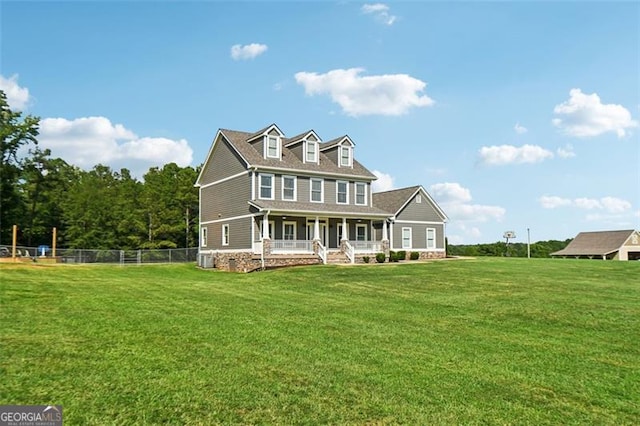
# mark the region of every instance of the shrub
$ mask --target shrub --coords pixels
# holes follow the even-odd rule
[[[415,252],[415,251],[410,253],[410,260],[418,260],[419,258],[419,252]]]
[[[380,263],[384,263],[386,257],[384,253],[377,253],[376,256],[376,262]]]
[[[399,251],[397,252],[397,256],[398,260],[405,260],[406,258],[406,251],[402,250],[404,251]]]
[[[363,258],[362,258],[364,263],[369,263],[370,261],[370,257],[368,256],[363,256]]]
[[[396,252],[392,251],[390,251],[389,262],[398,262],[398,254]]]

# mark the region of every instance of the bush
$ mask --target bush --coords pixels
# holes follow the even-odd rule
[[[370,261],[370,257],[368,256],[363,256],[363,258],[362,258],[364,263],[369,263]]]
[[[390,251],[389,262],[398,262],[398,254],[396,252],[392,251]]]
[[[404,251],[399,251],[397,252],[397,256],[398,260],[405,260],[406,258],[406,251],[402,250]]]
[[[418,260],[419,258],[419,252],[415,252],[415,251],[410,253],[410,260]]]
[[[379,263],[384,263],[386,257],[384,253],[377,253],[376,256],[376,262]]]

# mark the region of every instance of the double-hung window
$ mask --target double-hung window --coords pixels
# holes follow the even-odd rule
[[[275,136],[267,136],[266,153],[267,157],[272,158],[280,158],[280,149],[279,138]]]
[[[361,182],[357,182],[355,185],[355,204],[360,205],[366,205],[367,203],[366,190],[366,184]]]
[[[310,163],[317,163],[318,161],[318,157],[317,153],[318,143],[315,141],[306,141],[305,160],[305,162]]]
[[[402,248],[404,249],[408,249],[412,248],[412,229],[409,227],[403,227],[402,230]]]
[[[436,235],[436,230],[433,228],[427,228],[426,231],[426,245],[427,249],[435,249],[436,247],[436,243],[435,239]]]
[[[337,181],[336,184],[336,202],[339,204],[348,204],[348,182],[346,181]]]
[[[310,181],[310,202],[318,202],[320,203],[324,202],[323,186],[323,179],[311,178]]]
[[[352,165],[352,148],[349,146],[341,146],[340,149],[340,166],[348,167]]]
[[[208,228],[204,227],[202,228],[201,229],[201,247],[206,247],[207,245],[207,229]]]
[[[282,176],[282,199],[289,201],[296,201],[296,177],[292,176]]]
[[[222,227],[222,245],[224,246],[228,246],[229,244],[230,239],[229,224],[223,224]]]
[[[263,199],[274,199],[274,191],[273,187],[274,181],[274,176],[271,174],[259,174],[260,198]]]

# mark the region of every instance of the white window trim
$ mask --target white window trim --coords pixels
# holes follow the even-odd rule
[[[348,145],[340,145],[339,151],[338,153],[339,157],[338,162],[340,167],[352,167],[353,161],[353,147],[352,147]],[[342,156],[343,149],[347,149],[348,151],[348,160],[347,164],[343,164],[343,154]]]
[[[281,181],[282,185],[281,196],[283,201],[296,201],[297,199],[297,177],[295,176],[287,175],[283,175]],[[288,178],[293,179],[293,197],[294,198],[290,199],[285,198],[285,179]]]
[[[259,199],[265,199],[272,200],[274,199],[275,187],[275,175],[271,174],[263,173],[259,173],[258,176],[258,193]],[[268,197],[262,197],[262,177],[264,176],[269,176],[271,179],[271,196],[267,198]]]
[[[436,228],[426,228],[426,248],[429,249],[436,249],[437,245],[436,238],[437,234],[436,232]],[[433,231],[433,245],[431,246],[429,246],[429,231]]]
[[[354,201],[356,205],[367,205],[367,187],[366,183],[362,182],[356,182],[355,185],[355,199]],[[363,191],[364,201],[363,203],[358,203],[358,187],[363,187]]]
[[[349,182],[347,181],[337,180],[336,183],[336,204],[347,205],[349,204]],[[346,202],[340,202],[339,199],[339,184],[342,183],[346,184]]]
[[[285,229],[286,225],[293,225],[293,237],[292,241],[297,239],[297,222],[293,221],[283,221],[282,224],[282,240],[285,240]],[[289,241],[291,240],[286,240]]]
[[[271,220],[268,221],[269,231],[269,237],[271,240],[275,239],[275,221]],[[260,221],[260,238],[262,238],[263,232],[264,221]]]
[[[421,194],[417,194],[415,200],[417,204],[421,204],[422,202],[422,196]]]
[[[270,135],[266,135],[265,137],[264,146],[264,157],[267,158],[275,158],[280,159],[281,155],[280,154],[280,138],[277,136]],[[271,155],[269,155],[269,144],[270,140],[275,140],[276,144],[276,154],[275,156]]]
[[[319,155],[318,149],[319,145],[317,141],[311,141],[305,140],[304,147],[304,162],[307,163],[313,163],[317,164],[318,163]],[[315,160],[310,159],[308,158],[309,148],[312,144],[314,147],[314,152]]]
[[[223,224],[222,227],[221,237],[222,239],[222,246],[228,246],[230,241],[230,228],[229,224]]]
[[[309,186],[310,202],[315,203],[324,203],[324,179],[320,178],[311,178],[309,181]],[[319,181],[320,183],[320,201],[314,201],[313,198],[313,181]]]
[[[342,235],[344,235],[343,231],[342,233],[343,223],[338,223],[336,228],[337,236],[338,245],[342,239]],[[349,226],[348,222],[347,225],[348,226]]]
[[[401,245],[402,249],[411,249],[412,247],[412,228],[410,227],[404,227],[402,228],[401,237]],[[405,246],[405,230],[409,230],[409,239],[408,246]]]
[[[207,247],[207,229],[206,227],[202,227],[201,230],[201,247]]]
[[[365,224],[356,224],[356,231],[355,240],[358,241],[367,241],[368,239],[368,226]],[[358,229],[364,229],[364,239],[362,240],[358,240]]]

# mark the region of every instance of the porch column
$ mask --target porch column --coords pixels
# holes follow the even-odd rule
[[[343,231],[342,240],[349,240],[349,235],[346,218],[347,217],[343,217],[342,226]]]
[[[385,219],[382,224],[382,241],[388,240],[387,222]]]
[[[316,240],[320,240],[319,222],[319,218],[320,217],[316,216],[314,226],[314,234],[313,239]]]
[[[262,239],[269,239],[269,227],[268,216],[268,212],[265,212],[263,219]]]

